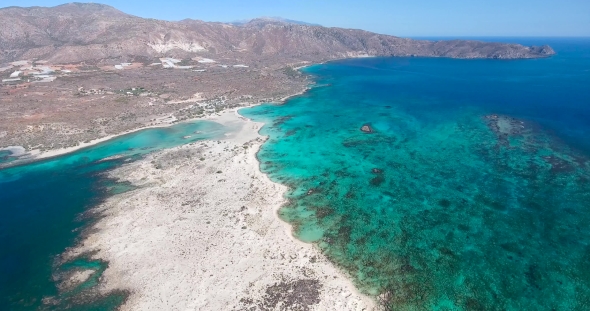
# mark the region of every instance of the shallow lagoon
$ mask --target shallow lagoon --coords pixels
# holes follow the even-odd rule
[[[590,40],[558,40],[551,43],[560,54],[550,59],[510,61],[401,58],[382,58],[339,61],[307,68],[307,72],[315,77],[318,86],[283,105],[265,105],[241,111],[242,115],[267,123],[261,133],[271,137],[258,154],[262,170],[274,180],[291,187],[289,204],[280,211],[280,216],[294,226],[294,234],[301,240],[316,243],[338,265],[348,272],[363,291],[379,295],[392,310],[586,310],[590,308],[590,144],[586,137],[590,132]],[[367,123],[374,129],[374,133],[364,133],[359,129]]]
[[[106,263],[81,258],[59,266],[59,256],[68,246],[73,246],[82,229],[94,220],[83,214],[88,208],[98,205],[105,197],[128,190],[130,185],[121,184],[107,178],[104,173],[128,161],[136,160],[151,152],[201,140],[221,138],[227,131],[226,127],[209,120],[176,124],[169,127],[147,129],[126,135],[65,155],[0,170],[0,246],[0,306],[8,306],[12,310],[63,309],[67,306],[76,310],[112,310],[125,299],[125,293],[117,292],[105,297],[95,297],[89,303],[88,299],[79,301],[80,293],[95,284]],[[70,269],[90,269],[96,271],[89,281],[69,292],[59,293],[53,278]],[[41,304],[44,298],[51,298],[52,304]]]

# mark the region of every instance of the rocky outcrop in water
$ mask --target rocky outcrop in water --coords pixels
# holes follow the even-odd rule
[[[501,115],[492,114],[490,115],[486,115],[484,118],[489,128],[497,135],[498,139],[500,145],[508,146],[510,137],[521,135],[526,131],[530,130],[529,126],[522,120],[516,119],[512,117]]]
[[[362,126],[360,130],[365,133],[373,133],[374,131],[372,127],[370,125],[366,124]]]

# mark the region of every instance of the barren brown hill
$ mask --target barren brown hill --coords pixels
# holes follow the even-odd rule
[[[352,29],[330,28],[312,25],[303,25],[264,19],[255,20],[242,25],[236,25],[188,20],[173,22],[131,16],[106,5],[83,3],[71,3],[53,7],[12,7],[0,9],[0,63],[22,59],[42,58],[54,63],[67,63],[96,60],[109,60],[126,61],[163,56],[183,58],[198,56],[222,56],[254,60],[267,60],[272,57],[278,60],[301,60],[316,61],[363,55],[388,56],[415,56],[469,58],[536,58],[555,54],[549,46],[527,47],[521,45],[458,40],[452,41],[428,41],[407,39]]]

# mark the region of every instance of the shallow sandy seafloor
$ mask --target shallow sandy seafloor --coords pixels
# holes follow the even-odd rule
[[[68,252],[67,258],[88,252],[95,252],[93,256],[108,261],[109,265],[102,277],[98,290],[105,293],[116,289],[129,291],[130,295],[121,310],[371,310],[375,308],[372,299],[357,292],[348,278],[331,264],[313,245],[303,243],[292,237],[290,226],[277,218],[277,210],[284,202],[285,187],[270,181],[259,169],[255,154],[265,139],[257,133],[262,125],[240,117],[234,109],[209,119],[235,129],[231,134],[221,141],[203,141],[166,150],[153,154],[140,161],[128,164],[113,171],[112,176],[140,187],[136,190],[113,196],[96,209],[102,216],[79,245]]]

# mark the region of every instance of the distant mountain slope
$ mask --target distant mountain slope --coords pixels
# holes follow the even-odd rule
[[[258,21],[259,22],[268,22],[272,23],[273,22],[277,23],[290,24],[296,25],[315,26],[321,26],[323,25],[300,21],[282,18],[280,17],[259,17],[261,18],[250,19],[252,20],[237,21],[229,23],[230,24],[237,26],[244,26],[249,23]]]
[[[126,14],[107,5],[84,3],[71,3],[49,8],[35,7],[24,8],[14,7],[0,9],[0,63],[21,59],[41,58],[61,63],[109,59],[127,59],[141,57],[151,58],[159,56],[190,57],[197,55],[233,57],[243,59],[264,60],[273,58],[317,61],[362,55],[387,56],[415,56],[469,58],[536,58],[555,54],[549,46],[525,47],[520,45],[458,40],[438,42],[406,39],[359,30],[295,24],[291,22],[274,19],[255,19],[243,25],[236,25],[188,20],[173,22],[142,18]]]

